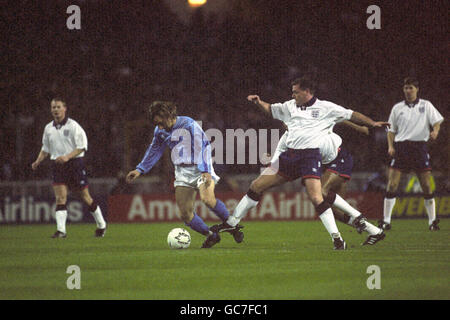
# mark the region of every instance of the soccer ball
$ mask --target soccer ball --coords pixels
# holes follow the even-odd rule
[[[170,231],[167,238],[168,244],[170,248],[175,249],[185,249],[189,247],[191,240],[191,239],[190,235],[188,231],[182,228],[175,228]]]

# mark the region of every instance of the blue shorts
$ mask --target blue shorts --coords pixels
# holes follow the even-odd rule
[[[394,158],[391,160],[390,165],[391,168],[403,171],[424,171],[431,170],[431,159],[429,154],[427,148],[426,142],[405,141],[403,142],[394,142],[395,153]]]
[[[290,149],[280,154],[278,164],[278,170],[277,174],[282,176],[289,180],[295,180],[301,177],[302,179],[309,178],[315,178],[320,179],[321,175],[321,157],[320,150],[317,148],[313,149]]]
[[[70,160],[66,163],[62,164],[58,164],[54,161],[52,161],[52,169],[53,185],[58,185],[62,184],[66,185],[70,188],[80,190],[88,186],[88,181],[85,167],[84,163],[83,158],[77,158]]]
[[[327,170],[337,174],[341,177],[346,179],[350,179],[351,177],[352,170],[353,166],[353,160],[352,156],[348,150],[342,147],[340,147],[339,152],[337,156],[333,161],[328,164],[324,165],[326,169]]]

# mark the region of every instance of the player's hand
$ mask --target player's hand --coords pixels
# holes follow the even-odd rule
[[[257,95],[249,95],[247,98],[247,100],[256,104],[259,104],[260,102],[261,101],[259,96]]]
[[[395,149],[390,147],[388,149],[388,153],[390,157],[394,157],[395,153]]]
[[[142,174],[137,170],[133,170],[129,172],[126,177],[126,182],[129,183],[130,183],[139,177]]]
[[[373,126],[374,127],[378,127],[382,128],[380,127],[390,128],[390,126],[391,126],[389,122],[379,121],[378,121],[374,123]]]
[[[55,162],[59,164],[63,164],[69,161],[70,160],[67,156],[63,155],[64,156],[61,156],[55,159]]]
[[[432,140],[436,140],[438,136],[438,133],[434,131],[433,130],[430,134],[430,139]]]
[[[36,170],[40,163],[41,162],[36,161],[32,163],[32,170]]]
[[[205,172],[203,173],[202,174],[202,178],[205,182],[205,187],[208,188],[211,183],[212,179],[212,177],[210,173],[206,172]]]

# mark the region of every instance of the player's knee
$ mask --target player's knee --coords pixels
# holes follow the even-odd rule
[[[397,181],[392,181],[390,180],[387,185],[387,192],[395,193],[397,191],[399,184]]]
[[[186,210],[180,210],[180,217],[183,222],[188,223],[192,220],[193,216],[194,216],[193,211],[184,209]]]
[[[324,202],[324,200],[322,194],[318,194],[316,195],[310,195],[310,199],[314,206],[317,206],[323,202]]]
[[[263,193],[265,190],[264,186],[257,180],[253,180],[250,186],[250,190],[254,193],[259,195],[263,194]]]
[[[63,195],[57,195],[55,196],[56,204],[59,205],[65,205],[67,201],[67,196]]]
[[[216,204],[216,200],[215,197],[204,197],[206,198],[201,198],[201,200],[206,206],[210,208],[214,208]]]

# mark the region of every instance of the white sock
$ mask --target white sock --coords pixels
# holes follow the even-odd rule
[[[427,214],[428,214],[429,220],[429,224],[430,226],[435,219],[436,221],[436,212],[435,199],[433,198],[429,199],[425,199],[424,202]]]
[[[381,229],[372,224],[367,221],[365,221],[366,228],[367,229],[363,230],[369,233],[369,235],[374,235],[379,234],[383,231]]]
[[[258,201],[253,200],[247,195],[245,195],[238,204],[235,209],[232,215],[230,215],[227,221],[228,224],[233,227],[237,225],[240,221],[242,219],[246,216],[247,212],[254,207],[256,207],[258,203]]]
[[[335,235],[339,234],[339,238],[340,236],[339,231],[337,227],[333,213],[331,208],[329,208],[320,215],[319,217],[321,220],[327,231],[328,231],[332,238],[338,237]]]
[[[102,213],[100,208],[101,207],[97,205],[97,209],[93,212],[91,212],[96,222],[97,226],[99,229],[103,229],[106,228],[106,223],[102,215]]]
[[[355,220],[353,219],[361,215],[361,212],[360,212],[354,208],[347,202],[341,197],[337,194],[334,202],[331,206],[335,206],[342,211],[343,211],[349,215],[350,215],[351,219],[349,220],[351,221]]]
[[[63,233],[66,233],[66,224],[67,214],[67,210],[60,210],[55,212],[55,216],[57,225],[57,231],[59,231]]]
[[[391,217],[394,205],[395,205],[396,199],[397,198],[384,198],[384,207],[383,211],[384,217],[384,222],[390,224],[391,222]]]

